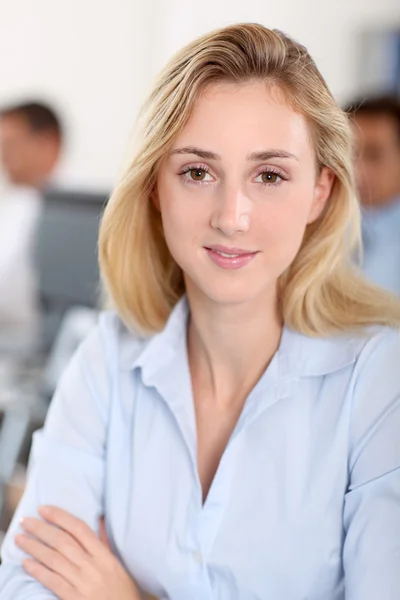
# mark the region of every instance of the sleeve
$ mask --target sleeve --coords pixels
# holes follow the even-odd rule
[[[346,600],[398,600],[400,596],[400,335],[397,331],[387,331],[371,341],[359,361],[358,372],[355,379],[350,436],[350,460],[349,464],[350,484],[345,500],[344,513],[345,538],[344,542],[343,559],[345,576]]]
[[[38,516],[37,510],[40,505],[47,504],[59,506],[87,522],[92,529],[98,531],[99,518],[103,512],[105,451],[112,376],[110,367],[115,356],[107,356],[110,333],[102,326],[103,316],[100,323],[79,348],[64,374],[50,406],[43,430],[35,432],[29,463],[27,486],[4,541],[2,549],[2,564],[0,568],[0,600],[49,600],[56,597],[25,573],[21,565],[24,555],[14,543],[14,535],[19,532],[19,524],[21,516]]]

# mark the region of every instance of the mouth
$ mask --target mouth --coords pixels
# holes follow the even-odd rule
[[[244,267],[252,261],[258,253],[258,251],[254,251],[236,248],[231,248],[215,245],[216,246],[204,247],[204,248],[213,263],[222,268],[227,269],[238,269]]]
[[[217,253],[227,257],[234,257],[252,254],[256,253],[255,251],[240,249],[235,247],[231,248],[219,245],[211,245],[213,246],[205,247],[206,249]]]

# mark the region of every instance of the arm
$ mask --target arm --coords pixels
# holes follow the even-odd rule
[[[87,339],[73,358],[61,381],[48,413],[44,429],[35,434],[30,460],[27,487],[5,539],[2,550],[2,565],[0,569],[0,600],[49,600],[56,597],[27,574],[20,565],[26,556],[15,546],[14,535],[21,532],[19,522],[21,517],[36,517],[38,507],[45,504],[59,506],[83,520],[95,531],[99,531],[99,521],[103,509],[104,460],[110,393],[110,377],[108,370],[116,356],[108,356],[106,351],[114,334],[105,316],[101,323]]]
[[[344,559],[346,600],[398,600],[400,596],[400,333],[386,332],[377,340],[371,341],[367,356],[363,359],[355,382],[352,424],[350,435],[350,487],[345,499],[344,522],[346,534],[344,548]]]

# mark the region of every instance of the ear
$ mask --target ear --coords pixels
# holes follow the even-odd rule
[[[322,213],[331,194],[335,176],[333,172],[328,167],[323,167],[317,177],[314,189],[314,196],[307,223],[312,223],[318,219]]]

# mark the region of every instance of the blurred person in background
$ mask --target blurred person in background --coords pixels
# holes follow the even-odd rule
[[[59,117],[50,106],[37,102],[27,102],[6,107],[0,110],[0,159],[2,175],[5,180],[5,185],[0,193],[0,349],[12,346],[23,347],[34,341],[38,325],[38,305],[35,276],[33,265],[33,250],[36,228],[41,211],[43,189],[53,182],[63,146],[63,132]]]
[[[362,205],[364,257],[363,268],[367,277],[376,283],[400,295],[400,102],[399,98],[382,96],[353,102],[346,109],[351,118],[355,140],[355,158],[356,176],[359,198]]]
[[[0,600],[132,600],[141,598],[134,580],[146,591],[163,600],[299,600],[397,600],[400,596],[400,407],[399,402],[400,300],[367,282],[351,261],[358,240],[359,205],[353,185],[350,126],[306,49],[280,32],[249,23],[230,26],[199,38],[179,52],[161,73],[146,105],[143,136],[138,151],[106,207],[100,231],[99,248],[102,277],[115,310],[103,314],[98,325],[80,347],[60,381],[43,430],[35,433],[27,487],[4,542],[0,572]]]

